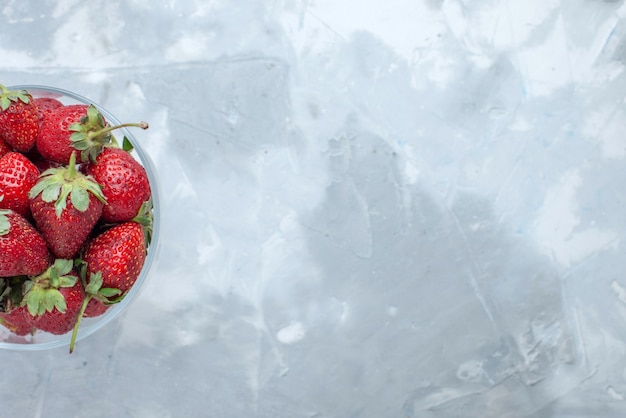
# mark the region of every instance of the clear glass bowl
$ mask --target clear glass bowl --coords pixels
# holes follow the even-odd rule
[[[77,336],[77,342],[91,335],[109,323],[121,313],[136,297],[147,278],[156,258],[159,246],[160,224],[160,206],[158,184],[154,164],[133,135],[132,129],[121,128],[113,133],[121,145],[121,140],[125,135],[135,147],[132,154],[145,168],[150,183],[153,203],[153,218],[154,222],[152,239],[143,268],[137,280],[122,301],[110,307],[103,315],[92,318],[83,318]],[[4,327],[0,326],[0,349],[23,350],[41,350],[69,346],[72,332],[61,336],[39,331],[33,335],[17,336]],[[75,93],[54,87],[35,85],[18,85],[7,87],[11,90],[25,89],[34,97],[51,97],[60,101],[64,104],[93,104],[102,114],[107,122],[112,125],[120,125],[120,121],[103,107],[86,98]]]

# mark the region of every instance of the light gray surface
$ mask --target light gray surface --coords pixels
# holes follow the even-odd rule
[[[406,0],[146,1],[10,1],[0,7],[0,81],[4,84],[49,84],[93,98],[124,121],[148,120],[152,129],[136,133],[158,168],[163,209],[161,258],[139,297],[118,320],[82,342],[70,357],[64,349],[41,352],[3,352],[0,392],[4,416],[27,417],[521,417],[623,417],[626,413],[626,280],[624,273],[626,119],[624,63],[626,56],[626,6],[623,1]]]

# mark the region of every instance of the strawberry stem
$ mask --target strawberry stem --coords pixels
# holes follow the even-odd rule
[[[88,294],[83,301],[81,308],[78,314],[76,322],[73,328],[72,334],[70,342],[69,353],[71,354],[74,350],[75,345],[78,331],[81,321],[87,306],[90,301],[94,295],[92,294]]]
[[[71,180],[75,177],[76,171],[75,167],[76,165],[76,153],[74,152],[73,151],[70,157],[69,163],[67,171],[67,176],[65,177],[69,180]]]
[[[108,126],[104,128],[97,131],[88,132],[87,135],[88,140],[92,140],[99,136],[120,128],[131,127],[137,127],[145,130],[149,128],[149,123],[142,121],[138,123],[127,123],[114,126]]]

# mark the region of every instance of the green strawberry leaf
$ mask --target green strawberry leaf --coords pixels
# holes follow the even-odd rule
[[[60,276],[64,276],[66,275],[72,270],[73,266],[73,260],[67,259],[56,259],[53,265],[54,268]]]
[[[41,191],[42,200],[49,203],[58,199],[60,195],[61,188],[61,184],[52,184],[49,186],[44,188],[42,192]],[[39,193],[35,193],[36,196]],[[32,191],[34,188],[30,190]]]
[[[66,276],[61,276],[59,279],[59,286],[57,287],[73,287],[76,283],[78,279],[77,277],[70,275],[64,275]]]
[[[114,288],[104,288],[100,289],[99,294],[108,299],[119,295],[122,293],[120,289]]]
[[[89,283],[85,286],[85,290],[87,294],[92,295],[96,295],[99,291],[103,283],[102,273],[99,271],[95,273],[91,273]]]
[[[35,282],[39,284],[37,285],[43,286],[46,288],[50,287],[57,288],[59,287],[60,277],[58,270],[53,266],[45,272],[39,276],[35,278]]]
[[[11,101],[8,97],[4,96],[0,96],[0,107],[3,111],[7,110],[10,106],[11,105]]]
[[[88,107],[87,112],[87,120],[90,122],[95,122],[100,125],[104,125],[104,121],[101,114],[96,107],[92,104],[91,103]]]
[[[88,191],[81,187],[75,187],[71,189],[70,198],[73,206],[78,210],[82,212],[86,211],[89,205],[89,196]]]
[[[77,131],[70,135],[70,140],[74,148],[78,150],[83,151],[88,149],[90,145],[87,138],[87,134],[81,131]],[[80,126],[79,122],[74,124],[70,125],[69,130],[73,130],[80,129],[81,124]]]
[[[56,289],[48,289],[46,292],[50,301],[53,307],[48,309],[48,311],[52,311],[55,307],[59,311],[63,313],[65,312],[67,308],[65,299],[63,295]]]
[[[117,289],[111,289],[113,290],[117,290],[119,295],[120,296],[115,297],[111,299],[110,297],[104,298],[98,298],[106,305],[112,305],[116,304],[120,302],[124,299],[128,292],[122,293]]]
[[[105,204],[107,204],[106,198],[104,197],[101,186],[95,180],[92,176],[86,176],[81,184],[85,189],[92,194],[99,200]]]
[[[43,291],[43,296],[41,300],[40,310],[42,305],[45,311],[51,312],[57,304],[61,304],[59,306],[63,308],[61,311],[65,311],[65,301],[61,294],[55,289],[47,289]],[[62,301],[60,301],[58,296],[60,296]]]
[[[53,190],[46,193],[46,198],[42,197],[43,201],[50,202],[55,200],[60,192],[60,188],[62,184],[60,181],[61,177],[59,172],[60,168],[52,168],[47,170],[40,174],[38,182],[33,186],[29,192],[29,197],[31,200],[47,189],[52,188]],[[55,197],[55,192],[58,187],[58,191]]]
[[[149,199],[142,204],[136,216],[132,220],[138,223],[143,227],[144,238],[146,245],[146,249],[150,246],[152,237],[153,229],[153,217],[152,213],[153,209],[153,204],[151,196]]]
[[[33,287],[26,295],[24,301],[28,311],[33,317],[39,315],[40,309],[41,301],[43,297],[43,289],[37,287]]]
[[[58,218],[60,217],[63,211],[67,206],[67,199],[69,195],[72,190],[72,185],[66,183],[61,186],[61,191],[59,197],[55,203],[55,212]]]
[[[124,151],[131,152],[134,148],[134,147],[130,141],[126,136],[124,136],[123,141],[122,148]]]

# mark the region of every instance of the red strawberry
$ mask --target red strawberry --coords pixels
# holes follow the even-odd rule
[[[36,143],[38,150],[44,158],[62,164],[68,164],[70,155],[74,153],[79,153],[78,162],[93,161],[102,150],[104,146],[115,144],[115,139],[110,132],[116,129],[131,126],[147,129],[149,125],[144,122],[123,124],[115,126],[108,125],[101,113],[94,105],[81,105],[70,105],[58,107],[45,117],[40,128]]]
[[[6,210],[0,209],[0,277],[7,277],[25,275],[35,275],[39,274],[47,268],[49,264],[49,253],[44,239],[30,223],[20,215],[10,210]]]
[[[117,225],[94,238],[88,245],[83,255],[81,273],[88,295],[93,297],[86,310],[85,317],[97,316],[103,313],[109,305],[119,302],[134,283],[138,277],[146,257],[146,251],[151,242],[152,226],[152,202],[150,198],[140,209],[138,215],[131,221]],[[113,251],[108,258],[108,251]],[[143,243],[139,241],[143,238]]]
[[[91,149],[98,150],[105,144],[111,141],[111,134],[106,128],[107,124],[99,111],[92,105],[77,104],[62,106],[54,109],[43,119],[37,139],[36,146],[42,156],[46,159],[62,164],[69,164],[70,154],[85,151],[86,155],[81,155],[78,161],[86,161]]]
[[[10,91],[4,86],[0,84],[0,135],[8,145],[18,152],[26,152],[32,148],[35,143],[38,134],[39,126],[37,111],[36,107],[32,102],[32,98],[30,94],[24,90],[14,91]]]
[[[93,297],[88,303],[84,312],[82,316],[89,318],[96,317],[104,314],[108,310],[111,305],[106,302],[104,302]],[[114,296],[116,295],[111,295]]]
[[[103,194],[108,204],[104,207],[102,217],[105,222],[118,223],[129,221],[136,216],[142,204],[150,198],[151,192],[146,170],[130,153],[123,149],[115,148],[105,148],[97,157],[95,162],[90,162],[87,167],[87,173],[93,176],[96,182],[101,185]]]
[[[85,295],[82,283],[78,276],[73,270],[73,264],[72,260],[57,259],[53,265],[42,274],[33,278],[25,283],[25,292],[22,305],[27,307],[28,311],[33,318],[33,324],[37,329],[57,335],[68,333],[75,326]]]
[[[90,177],[84,175],[75,169],[75,163],[76,155],[72,153],[68,167],[51,168],[42,173],[39,182],[30,190],[30,209],[36,225],[46,241],[51,251],[56,257],[68,259],[74,257],[85,242],[92,229],[100,218],[105,201],[99,185]]]
[[[96,316],[106,311],[108,305],[116,303],[122,300],[126,293],[133,285],[139,276],[145,260],[149,234],[151,227],[149,218],[139,217],[143,222],[147,220],[148,224],[144,226],[135,221],[131,221],[113,226],[91,240],[88,244],[83,255],[81,276],[85,282],[86,296],[77,322],[74,328],[70,346],[70,354],[73,350],[75,341],[81,318],[85,316]],[[148,205],[144,205],[147,213],[151,210]]]
[[[57,335],[62,335],[71,331],[77,322],[78,316],[82,306],[85,296],[83,286],[81,281],[77,280],[74,286],[70,287],[62,287],[58,289],[66,304],[66,307],[63,311],[55,307],[52,311],[45,312],[38,317],[34,319],[34,325],[37,329]]]
[[[89,242],[82,257],[87,266],[87,276],[101,272],[104,287],[118,289],[123,293],[130,289],[138,277],[144,263],[146,255],[146,244],[143,227],[138,223],[132,221],[116,225],[97,236]]]
[[[32,334],[36,331],[33,324],[33,318],[27,310],[26,307],[20,306],[23,299],[23,287],[27,276],[18,276],[20,277],[3,278],[1,282],[2,293],[0,295],[0,324],[11,330],[15,334],[21,336]]]
[[[28,193],[35,184],[39,175],[39,171],[36,166],[29,161],[23,154],[15,152],[9,152],[0,158],[0,209],[11,209],[24,216],[28,216],[29,210]]]
[[[7,312],[0,313],[0,324],[9,329],[10,331],[19,336],[23,336],[34,333],[36,329],[33,322],[33,318],[30,314],[25,306],[18,306]]]
[[[101,272],[91,274],[88,280],[84,279],[84,283],[87,283],[85,287],[87,295],[85,302],[84,301],[85,307],[81,317],[96,317],[105,313],[110,306],[121,301],[125,295],[120,289],[108,287],[103,287],[103,281]],[[84,274],[82,277],[86,277],[86,270]]]
[[[40,124],[42,123],[43,119],[47,117],[53,110],[59,107],[63,106],[63,103],[56,99],[51,97],[40,97],[38,98],[34,98],[33,102],[37,108],[38,118]]]

